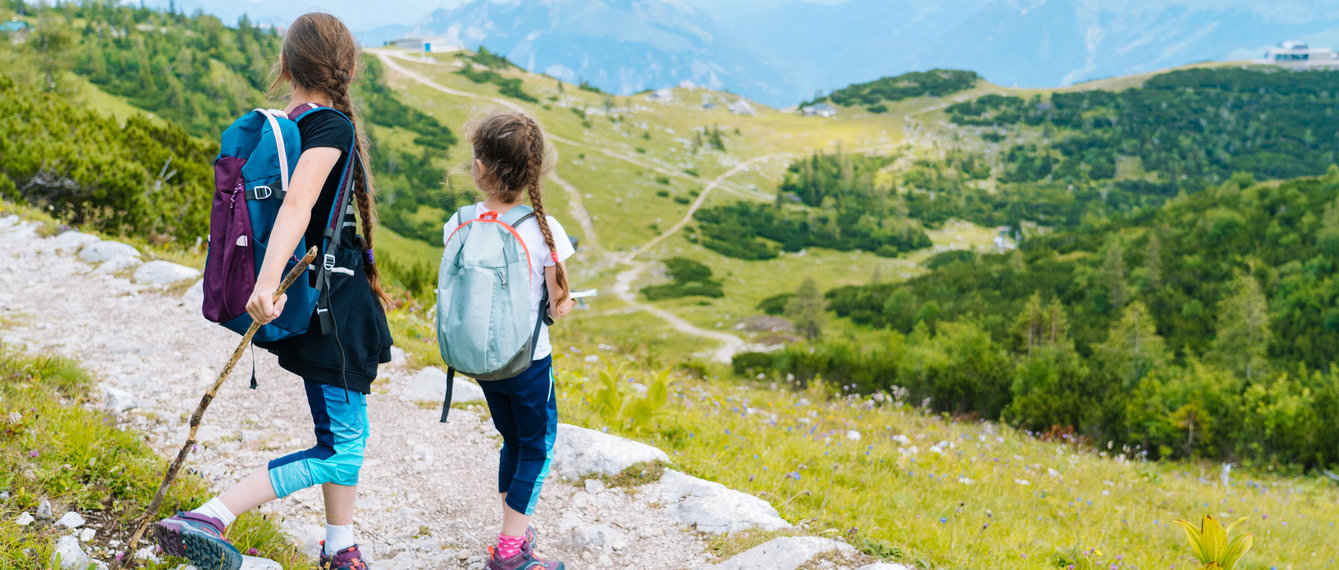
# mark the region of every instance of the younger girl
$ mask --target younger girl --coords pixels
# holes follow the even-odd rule
[[[498,479],[502,503],[502,525],[496,547],[489,547],[488,570],[563,569],[563,562],[540,559],[533,554],[533,537],[528,526],[548,470],[557,429],[557,416],[549,330],[544,325],[536,342],[533,363],[528,370],[510,379],[480,382],[494,423],[503,438]],[[527,192],[538,223],[522,222],[515,229],[528,250],[532,274],[530,303],[532,323],[538,319],[545,284],[551,301],[547,311],[554,319],[566,317],[573,305],[563,262],[575,252],[560,222],[546,215],[540,198],[546,148],[543,132],[533,119],[521,114],[501,114],[488,117],[469,135],[473,150],[472,174],[477,185],[488,198],[478,206],[478,212],[494,212],[500,216],[522,203]],[[462,222],[456,213],[444,226],[444,242]]]
[[[315,428],[316,446],[275,460],[194,511],[178,513],[155,524],[155,538],[168,555],[189,557],[195,567],[234,570],[241,566],[242,555],[224,538],[226,528],[237,516],[271,500],[314,485],[322,485],[327,523],[320,568],[352,570],[366,568],[353,537],[351,526],[359,472],[368,431],[365,395],[369,392],[379,364],[389,362],[391,339],[381,303],[385,301],[371,253],[374,222],[372,182],[365,168],[353,168],[356,204],[363,234],[357,237],[352,212],[343,213],[341,247],[335,253],[336,269],[330,273],[330,312],[335,316],[334,334],[323,334],[319,316],[313,315],[308,333],[262,346],[277,354],[280,366],[302,377]],[[312,104],[337,109],[349,119],[329,110],[308,112],[298,123],[303,148],[271,233],[271,241],[246,310],[256,322],[266,323],[281,314],[286,298],[273,296],[289,256],[304,236],[307,244],[321,244],[324,226],[338,191],[348,148],[356,142],[356,160],[365,160],[366,145],[357,113],[350,102],[349,89],[360,53],[350,32],[338,18],[324,13],[309,13],[295,20],[285,34],[274,88],[287,82],[292,91],[287,113]]]

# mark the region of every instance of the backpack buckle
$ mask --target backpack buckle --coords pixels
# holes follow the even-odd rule
[[[498,215],[497,212],[488,211],[483,213],[478,217],[482,220],[487,220],[494,221],[498,219]]]
[[[328,271],[332,270],[335,266],[336,262],[335,254],[326,253],[323,258],[323,268]]]
[[[271,187],[264,185],[254,186],[252,190],[255,200],[263,200],[268,199],[274,195],[274,191]]]

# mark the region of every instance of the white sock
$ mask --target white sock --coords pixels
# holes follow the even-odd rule
[[[236,517],[221,501],[219,498],[215,497],[200,507],[190,512],[192,512],[216,518],[223,522],[225,527],[229,526],[235,521]]]
[[[344,549],[355,545],[351,525],[334,525],[326,524],[326,538],[324,546],[325,555],[333,555]]]

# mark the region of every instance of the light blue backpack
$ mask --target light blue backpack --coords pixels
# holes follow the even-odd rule
[[[447,237],[439,271],[436,325],[440,353],[448,368],[447,386],[441,421],[445,422],[450,406],[455,373],[460,372],[481,381],[508,379],[519,375],[530,367],[546,313],[547,287],[540,303],[540,317],[531,322],[531,257],[515,227],[535,217],[532,207],[519,204],[500,216],[494,212],[479,213],[479,207],[472,205],[460,209],[455,216],[461,224]]]

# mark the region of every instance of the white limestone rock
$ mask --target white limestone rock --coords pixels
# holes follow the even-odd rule
[[[79,258],[89,263],[101,263],[121,256],[140,257],[139,251],[134,247],[124,243],[107,240],[86,243],[79,251]]]
[[[596,551],[605,551],[609,550],[618,551],[625,549],[628,545],[627,535],[623,531],[601,524],[580,524],[569,531],[561,538],[562,542],[576,550],[583,550],[590,549]]]
[[[728,488],[718,483],[704,480],[673,470],[666,470],[660,481],[648,487],[647,493],[664,503],[668,514],[683,524],[705,533],[732,533],[755,528],[772,531],[791,527],[768,502],[754,496]]]
[[[78,540],[75,536],[65,536],[60,538],[52,554],[50,565],[63,570],[86,570],[91,566],[95,566],[100,570],[108,568],[106,564],[92,559],[83,551]]]
[[[55,524],[59,526],[71,529],[79,528],[81,526],[85,523],[85,519],[76,512],[71,511],[65,513]]]
[[[118,415],[130,409],[137,407],[137,402],[133,396],[128,392],[116,388],[108,387],[103,387],[107,398],[106,409],[114,415]]]
[[[779,570],[793,570],[803,565],[819,555],[831,551],[836,550],[843,554],[855,554],[855,549],[849,545],[829,538],[807,537],[785,537],[777,538],[743,552],[719,564],[709,567],[718,570],[749,570],[757,568],[765,568]]]
[[[181,303],[185,306],[194,308],[199,311],[203,305],[203,279],[198,279],[180,298]]]
[[[282,565],[275,561],[257,557],[247,556],[243,556],[242,563],[238,570],[283,570]]]
[[[127,255],[119,255],[101,263],[93,272],[99,274],[106,274],[115,273],[137,267],[143,263],[139,258]]]
[[[155,552],[156,546],[146,546],[136,551],[133,557],[134,560],[143,561],[156,564],[162,561]]]
[[[71,230],[62,233],[54,238],[54,246],[57,251],[77,251],[83,247],[91,243],[101,241],[98,237],[93,235],[81,232]]]
[[[403,396],[412,401],[442,402],[444,398],[447,374],[438,367],[425,367],[407,382],[403,389]],[[483,401],[484,397],[482,389],[472,381],[458,374],[455,376],[452,403]]]
[[[134,280],[140,283],[154,285],[164,285],[200,278],[200,272],[196,269],[165,261],[157,260],[144,263],[134,272]]]
[[[574,481],[588,474],[615,475],[637,463],[659,461],[668,462],[669,458],[665,452],[655,447],[623,438],[576,426],[559,423],[551,469],[564,479]]]

